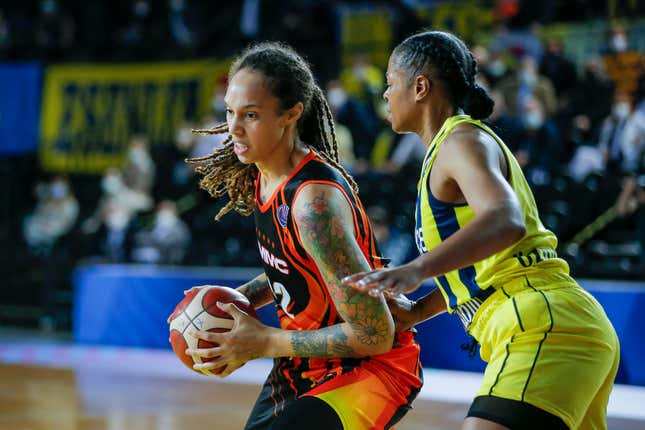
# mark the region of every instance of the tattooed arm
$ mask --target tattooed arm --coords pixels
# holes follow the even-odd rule
[[[220,308],[231,315],[234,320],[233,328],[229,332],[219,333],[199,331],[191,335],[220,345],[215,347],[191,350],[186,353],[215,359],[206,363],[194,365],[196,369],[212,369],[231,364],[220,376],[225,376],[245,362],[260,357],[359,357],[384,353],[392,347],[395,329],[393,320],[382,293],[375,297],[360,292],[340,283],[343,277],[371,269],[355,238],[354,221],[350,206],[342,192],[333,186],[316,184],[305,186],[297,196],[292,208],[302,245],[314,260],[323,277],[331,297],[344,322],[339,324],[315,330],[284,330],[264,325],[260,321],[245,314],[232,304],[221,304]],[[255,287],[246,284],[241,291],[252,296],[251,291],[261,292],[266,291],[266,278],[255,278]],[[258,303],[265,297],[260,293]]]
[[[339,313],[345,322],[340,324],[312,331],[287,331],[281,334],[282,340],[291,344],[292,356],[338,357],[375,355],[389,351],[392,345],[394,333],[394,324],[383,296],[374,297],[363,294],[341,283],[341,279],[347,275],[363,271],[370,267],[355,238],[354,221],[349,203],[341,191],[332,186],[318,184],[306,185],[299,193],[292,208],[302,245],[313,258],[325,281],[329,292]],[[282,346],[276,343],[276,347]]]
[[[274,300],[270,288],[266,274],[263,273],[250,281],[238,287],[237,290],[246,296],[249,300],[252,306],[257,309],[273,301]]]

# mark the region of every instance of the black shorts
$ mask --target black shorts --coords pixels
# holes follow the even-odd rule
[[[468,412],[467,416],[485,419],[505,426],[512,430],[569,430],[569,427],[558,417],[535,406],[524,402],[492,396],[479,396],[474,399]]]

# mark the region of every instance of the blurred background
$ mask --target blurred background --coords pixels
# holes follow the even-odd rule
[[[627,336],[645,323],[638,310],[645,299],[645,2],[636,0],[469,0],[459,1],[421,0],[380,1],[246,0],[223,2],[187,0],[123,0],[90,2],[75,0],[27,0],[0,3],[0,278],[0,326],[81,343],[167,348],[165,318],[182,296],[181,291],[199,282],[236,285],[249,279],[260,267],[252,219],[229,213],[218,223],[212,219],[224,202],[213,200],[198,188],[197,177],[183,159],[208,154],[221,143],[223,136],[193,136],[191,128],[207,128],[224,119],[227,69],[234,55],[254,40],[282,40],[307,57],[335,115],[342,162],[356,179],[385,256],[399,264],[414,257],[413,224],[416,183],[425,146],[416,135],[394,135],[384,118],[384,74],[390,50],[406,37],[423,29],[450,30],[466,41],[479,62],[478,82],[490,91],[497,105],[488,122],[514,152],[533,189],[543,222],[560,237],[559,252],[569,262],[573,275],[602,302],[621,336],[624,357],[633,354],[633,367],[625,357],[620,381],[645,385],[645,370],[637,364],[644,351],[638,340]],[[427,355],[423,365],[481,370],[481,363],[459,365],[450,357],[439,363]]]
[[[191,285],[213,284],[237,286],[261,272],[252,218],[230,213],[217,223],[213,218],[224,202],[214,200],[198,188],[198,179],[183,159],[205,155],[222,144],[223,136],[196,136],[190,129],[210,127],[224,119],[228,67],[234,55],[253,41],[276,40],[287,42],[308,59],[333,111],[343,165],[355,178],[384,255],[398,265],[416,256],[413,237],[416,185],[425,148],[417,135],[394,135],[384,118],[384,75],[390,50],[407,36],[424,29],[450,30],[466,41],[479,62],[478,82],[494,96],[495,110],[487,122],[515,153],[535,194],[542,221],[559,236],[559,253],[569,262],[573,276],[602,303],[621,340],[621,366],[615,390],[610,401],[610,429],[643,429],[645,392],[642,331],[645,326],[645,26],[645,2],[637,0],[502,0],[460,1],[422,0],[376,1],[276,0],[203,1],[190,0],[24,0],[17,2],[0,1],[0,349],[0,429],[125,429],[197,428],[211,420],[207,428],[226,428],[216,415],[227,414],[232,429],[241,427],[270,364],[259,359],[244,367],[233,380],[251,385],[237,391],[204,379],[183,381],[190,374],[169,351],[167,317]],[[485,368],[456,319],[443,315],[418,327],[427,384],[416,403],[420,407],[400,425],[403,430],[457,428]],[[264,322],[275,325],[275,310],[269,305],[259,313]],[[433,285],[429,281],[415,294],[426,294]],[[453,402],[427,405],[427,400]]]

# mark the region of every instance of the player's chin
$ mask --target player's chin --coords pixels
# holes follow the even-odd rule
[[[237,159],[242,163],[247,165],[252,164],[256,161],[251,157],[245,154],[237,154]]]
[[[406,131],[404,129],[403,131],[399,121],[397,121],[395,117],[390,113],[387,118],[387,120],[389,123],[392,130],[397,133],[402,133]]]

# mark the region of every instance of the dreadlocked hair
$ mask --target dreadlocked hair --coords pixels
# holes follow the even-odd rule
[[[359,192],[356,183],[340,164],[338,147],[332,114],[322,91],[315,81],[310,67],[304,59],[290,47],[282,43],[272,42],[265,42],[249,46],[232,64],[229,73],[229,82],[238,71],[243,70],[262,73],[264,80],[264,84],[280,102],[280,108],[283,113],[300,101],[305,108],[297,124],[298,138],[315,149],[319,155],[340,172],[355,192]],[[253,214],[255,183],[259,169],[253,164],[245,164],[239,161],[233,150],[232,137],[230,133],[221,147],[208,156],[186,160],[190,163],[197,164],[196,171],[203,176],[199,183],[200,187],[216,198],[228,193],[229,201],[215,216],[215,220],[219,220],[225,214],[233,210],[245,216]],[[192,131],[201,134],[217,134],[229,132],[227,123],[221,123],[210,129]]]
[[[477,63],[474,57],[462,40],[450,33],[437,31],[427,31],[410,36],[394,49],[393,56],[399,65],[407,69],[411,78],[423,71],[427,71],[432,68],[446,85],[453,103],[457,107],[462,109],[476,119],[485,119],[492,113],[494,102],[485,90],[475,80],[477,72]]]

